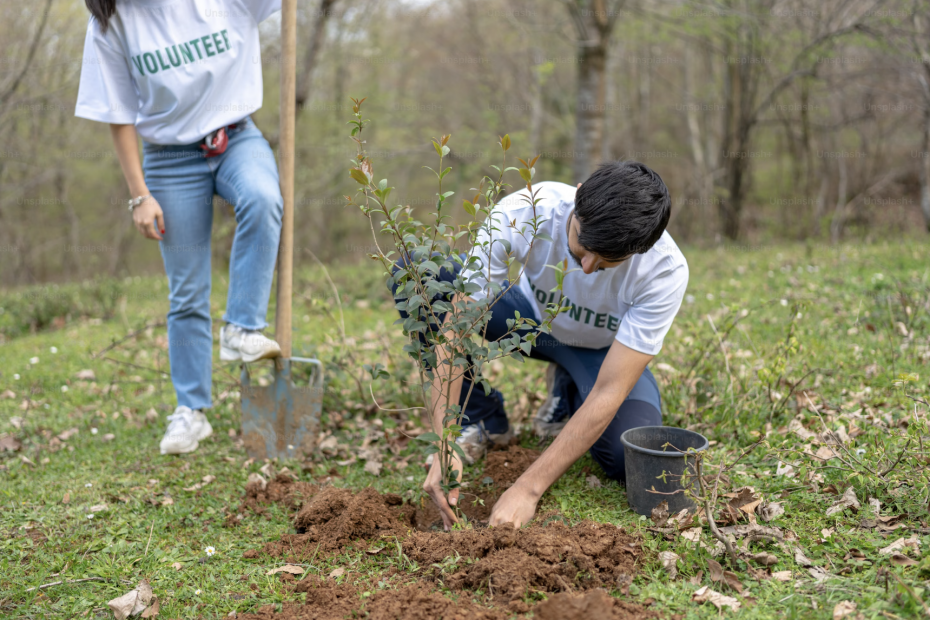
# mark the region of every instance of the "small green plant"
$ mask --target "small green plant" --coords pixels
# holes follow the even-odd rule
[[[358,198],[346,197],[350,205],[357,206],[368,219],[378,252],[368,255],[382,265],[387,283],[394,288],[397,308],[408,315],[400,324],[408,340],[404,350],[416,361],[424,401],[430,411],[433,429],[418,438],[430,444],[426,451],[440,458],[443,491],[447,493],[459,486],[460,471],[454,467],[453,453],[464,459],[464,452],[455,440],[460,435],[471,392],[478,383],[489,394],[490,386],[482,374],[482,367],[493,360],[511,356],[520,359],[522,352],[528,355],[539,332],[549,333],[551,322],[563,309],[561,289],[568,263],[553,266],[557,286],[551,290],[556,294],[541,323],[518,314],[507,322],[508,333],[493,341],[485,341],[484,332],[497,298],[519,280],[519,275],[503,285],[492,282],[489,259],[494,244],[501,244],[507,257],[508,273],[515,260],[509,243],[492,235],[501,225],[515,227],[515,223],[489,217],[503,191],[511,185],[504,182],[505,173],[516,172],[525,184],[534,216],[519,232],[530,248],[540,239],[552,240],[538,228],[545,220],[535,214],[539,199],[532,186],[536,158],[519,161],[523,167],[507,167],[507,153],[511,145],[509,135],[500,136],[501,163],[493,166],[495,176],[485,176],[463,201],[457,214],[450,203],[455,192],[445,188],[442,181],[452,169],[443,165],[450,151],[448,134],[432,141],[439,162],[436,169],[430,168],[438,182],[436,206],[427,223],[418,219],[411,208],[389,202],[392,189],[385,178],[376,183],[372,164],[360,135],[369,121],[362,118],[361,107],[364,100],[353,100],[354,119],[348,123],[358,151],[349,173],[359,183]],[[451,398],[453,382],[466,375],[474,378],[461,406]],[[373,379],[391,377],[380,364],[369,368]],[[486,299],[474,300],[470,296],[482,290],[481,280],[485,280]],[[441,270],[454,275],[451,281],[440,280]],[[387,250],[382,250],[378,239],[387,238]]]

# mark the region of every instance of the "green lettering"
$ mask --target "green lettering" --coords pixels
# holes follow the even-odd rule
[[[544,304],[546,301],[546,297],[545,293],[546,292],[541,289],[536,289],[535,294],[535,296],[537,300],[540,304]]]
[[[580,321],[580,318],[583,307],[577,306],[575,304],[570,302],[570,307],[569,314],[571,318],[577,321]]]
[[[221,49],[222,46],[219,38],[217,33],[212,33],[212,38],[214,43],[216,47],[216,53],[219,54],[227,50],[225,48]]]
[[[183,61],[186,63],[193,63],[193,56],[188,43],[178,44],[178,48]]]
[[[607,316],[606,313],[599,313],[595,315],[595,321],[594,326],[599,328],[605,326],[605,320]]]
[[[141,55],[131,57],[134,64],[139,71],[141,75],[145,75],[143,68],[142,62]]]
[[[607,329],[613,332],[617,330],[619,326],[619,319],[609,314],[607,324]]]
[[[200,39],[203,44],[204,48],[204,52],[210,57],[215,56],[217,52],[211,52],[212,43],[208,34]]]
[[[166,70],[170,69],[170,65],[169,67],[164,61],[160,55],[160,50],[156,50],[156,55],[158,59],[161,69],[162,70]]]
[[[225,29],[221,31],[220,31],[222,35],[225,42],[226,47],[227,51],[230,47],[227,36],[227,30]]]
[[[590,318],[594,313],[594,311],[586,308],[584,310],[586,314],[584,322],[585,324],[589,324]]]
[[[150,74],[157,73],[158,67],[155,61],[155,56],[151,53],[147,52],[143,54],[143,58],[146,68]]]
[[[200,41],[200,39],[195,39],[190,41],[190,42],[194,47],[197,53],[198,57],[198,59],[202,59],[203,57],[200,51],[199,45]]]
[[[175,44],[170,49],[166,47],[166,55],[168,59],[172,66],[176,67],[181,65],[180,55]],[[174,58],[172,58],[171,51],[172,49],[174,52]]]
[[[550,292],[548,299],[548,304],[552,304],[554,301],[554,297],[555,293],[554,292]]]

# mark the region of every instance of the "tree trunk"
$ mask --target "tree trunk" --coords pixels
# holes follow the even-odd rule
[[[606,52],[604,44],[598,44],[581,47],[578,80],[576,120],[576,136],[574,153],[573,174],[576,183],[584,181],[591,173],[601,150],[601,144],[604,116],[604,107]]]
[[[923,120],[922,145],[919,162],[920,196],[920,201],[921,209],[924,219],[926,228],[930,233],[930,101],[924,101]]]
[[[296,109],[298,116],[310,97],[310,89],[313,71],[316,65],[323,38],[325,37],[325,25],[334,5],[337,0],[321,0],[319,6],[312,17],[312,28],[309,43],[304,56],[303,65],[298,78],[295,97],[296,101]]]
[[[621,2],[605,0],[566,0],[566,4],[575,27],[577,39],[578,66],[576,104],[576,132],[573,163],[573,175],[576,182],[582,182],[590,175],[600,158],[602,150],[606,101],[606,71],[610,38]]]

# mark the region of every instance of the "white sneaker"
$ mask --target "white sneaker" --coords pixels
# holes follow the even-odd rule
[[[247,330],[234,324],[226,324],[220,331],[220,361],[237,361],[252,362],[262,359],[280,357],[281,353],[280,345],[256,330]]]
[[[178,406],[173,414],[168,416],[169,425],[160,443],[160,450],[162,455],[171,454],[179,454],[191,452],[197,449],[199,445],[199,441],[208,437],[212,434],[212,428],[205,415],[199,410],[193,410],[185,406]]]
[[[482,422],[474,424],[465,425],[456,441],[462,448],[465,455],[464,462],[470,466],[485,456],[489,447],[493,445],[507,445],[514,435],[511,425],[505,433],[495,434],[487,433]],[[426,467],[431,467],[434,454],[429,454],[426,461]]]

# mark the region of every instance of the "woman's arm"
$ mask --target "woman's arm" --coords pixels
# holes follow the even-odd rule
[[[145,181],[139,155],[137,134],[134,125],[128,124],[110,124],[111,135],[124,177],[132,197],[145,196],[150,195]],[[134,209],[132,213],[134,224],[141,234],[147,238],[155,240],[161,240],[160,232],[164,235],[165,227],[163,212],[160,206],[153,197],[149,197]]]

